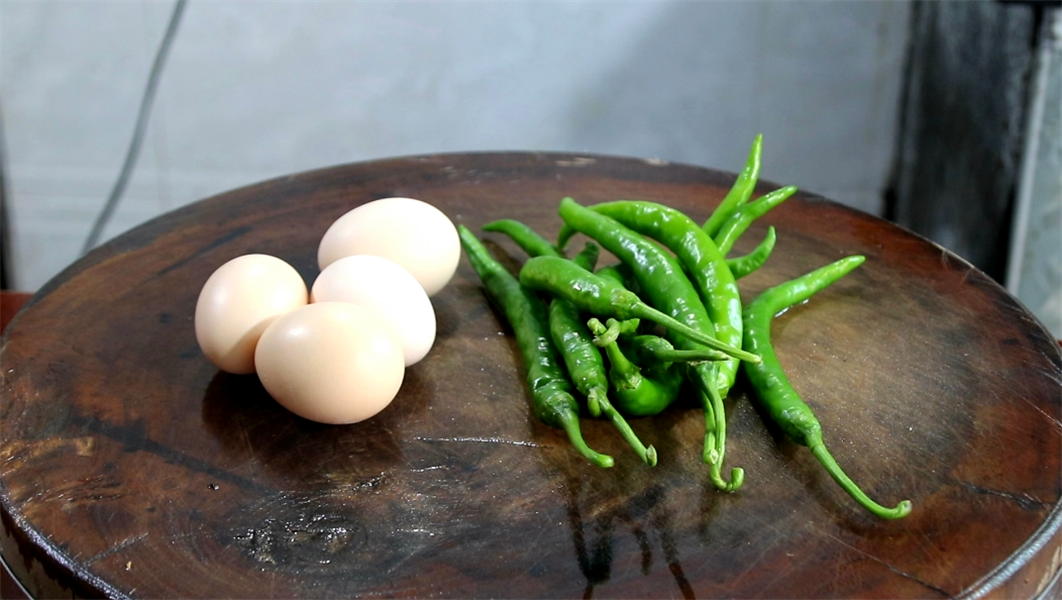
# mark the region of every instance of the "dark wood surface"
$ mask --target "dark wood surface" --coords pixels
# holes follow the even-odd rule
[[[141,226],[89,254],[39,291],[3,335],[0,452],[4,556],[33,594],[152,597],[336,597],[343,596],[540,597],[1033,597],[1058,569],[1062,479],[1062,360],[1057,343],[1011,296],[957,256],[890,224],[807,193],[799,195],[760,219],[737,250],[747,250],[772,223],[778,230],[778,247],[765,268],[740,282],[744,297],[849,253],[868,256],[862,268],[774,322],[776,348],[794,383],[817,412],[836,458],[872,496],[888,504],[910,497],[915,509],[907,519],[884,523],[864,513],[822,472],[808,452],[765,423],[740,382],[729,397],[729,464],[746,468],[746,486],[733,495],[714,491],[699,457],[703,426],[701,411],[684,404],[632,425],[661,455],[657,468],[643,467],[606,422],[584,420],[586,439],[618,460],[613,470],[596,469],[575,455],[562,435],[529,417],[522,367],[513,341],[464,258],[450,285],[434,298],[439,337],[427,359],[409,369],[396,402],[370,422],[338,427],[304,422],[276,405],[252,376],[225,376],[202,358],[191,322],[198,290],[215,267],[240,254],[262,251],[290,261],[311,284],[318,240],[334,219],[358,204],[384,196],[410,196],[430,202],[474,230],[489,220],[515,216],[551,236],[560,227],[555,205],[566,194],[586,203],[633,197],[664,202],[704,220],[732,182],[732,174],[655,161],[553,154],[489,153],[402,158],[344,166],[277,179],[199,202]],[[524,258],[507,240],[488,234],[489,246],[514,265]]]
[[[0,335],[5,330],[8,324],[12,319],[31,297],[30,293],[0,290]],[[0,566],[0,598],[7,600],[24,600],[27,596],[8,568],[5,561]]]

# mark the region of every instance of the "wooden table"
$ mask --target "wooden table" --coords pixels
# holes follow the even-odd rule
[[[210,273],[229,258],[256,251],[282,257],[312,283],[318,239],[333,220],[356,205],[384,196],[409,196],[429,201],[474,230],[493,218],[517,217],[550,236],[558,230],[557,201],[567,194],[586,204],[625,197],[661,201],[702,221],[726,192],[733,175],[690,166],[612,157],[514,152],[413,157],[354,164],[281,178],[207,199],[147,223],[94,251],[37,293],[3,336],[0,447],[3,554],[32,594],[126,597],[338,597],[343,596],[558,597],[1032,597],[1048,587],[1060,563],[1062,507],[1062,356],[1055,341],[1013,298],[962,259],[893,225],[810,194],[796,196],[754,224],[737,251],[749,250],[773,224],[779,241],[767,266],[739,282],[744,297],[850,253],[868,256],[860,270],[774,321],[775,347],[792,380],[817,413],[836,458],[871,495],[888,504],[910,497],[915,511],[903,521],[882,522],[860,510],[823,472],[810,455],[765,423],[741,382],[728,398],[728,465],[746,469],[746,486],[732,495],[714,490],[699,457],[704,418],[694,404],[684,403],[632,425],[661,455],[655,469],[641,465],[606,422],[583,420],[589,443],[618,459],[610,471],[590,466],[571,450],[563,435],[529,417],[523,371],[511,334],[488,302],[465,258],[450,285],[433,299],[439,325],[436,345],[424,361],[409,369],[397,400],[375,419],[337,428],[299,420],[271,400],[254,377],[222,375],[202,357],[191,325],[197,293]],[[525,258],[507,239],[485,234],[491,248],[514,267]]]

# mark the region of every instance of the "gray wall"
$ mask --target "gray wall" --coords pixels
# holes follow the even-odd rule
[[[328,2],[312,3],[204,2],[190,0],[168,60],[136,172],[104,238],[184,204],[238,186],[302,170],[386,156],[472,150],[558,150],[652,157],[738,171],[755,133],[765,134],[764,177],[825,195],[879,215],[892,157],[909,11],[909,2]],[[0,98],[7,152],[6,172],[16,287],[33,291],[74,260],[118,173],[129,140],[146,77],[172,8],[171,2],[7,2],[0,3]]]
[[[1056,9],[1045,17],[1034,56],[1026,139],[1017,194],[1010,255],[1006,281],[1007,289],[1021,300],[1046,326],[1057,338],[1062,339],[1062,9]]]

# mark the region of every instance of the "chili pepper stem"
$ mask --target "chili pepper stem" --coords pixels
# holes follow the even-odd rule
[[[808,446],[814,455],[835,481],[851,496],[861,505],[873,514],[884,519],[896,519],[905,517],[911,512],[912,504],[909,500],[903,500],[891,509],[883,506],[870,499],[844,472],[832,456],[821,439],[808,439]]]
[[[714,427],[713,435],[711,441],[706,434],[706,443],[713,441],[713,448],[705,450],[705,457],[714,459],[706,462],[710,465],[710,477],[718,488],[723,491],[734,492],[743,485],[744,471],[739,467],[731,468],[731,478],[730,483],[724,480],[721,473],[726,441],[726,424],[722,398],[713,382],[715,378],[713,377],[705,381],[699,377],[698,380],[703,382],[703,388],[702,399],[707,395],[707,405],[712,407],[710,411],[706,410],[706,429],[710,430]],[[712,422],[708,423],[711,416]]]
[[[603,329],[598,333],[590,323],[588,326],[595,335],[592,341],[593,344],[599,348],[606,348],[614,344],[619,338],[619,327],[610,327]],[[591,321],[600,321],[595,318],[592,318]]]
[[[710,430],[706,430],[704,449],[702,455],[702,461],[709,465],[716,465],[719,461],[719,455],[718,450],[715,449],[715,434]]]
[[[596,318],[591,318],[587,324],[591,332],[595,335],[594,344],[605,349],[605,353],[612,367],[611,373],[612,385],[619,389],[632,389],[637,387],[642,380],[641,369],[629,361],[615,343],[618,334],[619,324],[615,319],[609,319],[607,327]],[[612,340],[603,344],[600,340]]]
[[[592,339],[592,343],[599,348],[604,348],[616,342],[621,336],[630,334],[636,332],[640,321],[636,318],[623,320],[609,319],[607,328],[602,329],[600,333],[593,331],[591,332],[596,336]],[[722,352],[706,350],[700,353],[706,355],[709,353],[716,352],[710,356],[723,355],[722,361],[729,357]],[[593,317],[592,320],[600,321]],[[588,328],[592,328],[588,323]]]
[[[621,435],[647,465],[654,467],[657,463],[657,454],[655,448],[651,445],[646,447],[637,436],[621,414],[613,407],[602,390],[594,389],[590,394],[598,404],[600,413],[604,413],[612,422]]]
[[[682,323],[643,302],[633,304],[630,308],[631,313],[636,317],[654,322],[671,330],[676,333],[686,336],[696,342],[721,351],[735,358],[756,364],[760,363],[760,357],[750,352],[735,348],[718,340],[710,335],[697,330]]]
[[[679,350],[653,350],[652,354],[655,359],[661,362],[684,362],[688,363],[711,362],[726,360],[728,359],[727,355],[721,352],[708,349],[704,350]]]
[[[614,459],[610,456],[599,453],[590,448],[583,439],[579,424],[578,415],[573,412],[565,411],[558,415],[558,421],[567,434],[574,448],[581,454],[591,462],[597,466],[607,468],[614,466]]]
[[[705,401],[702,391],[702,406],[705,425],[705,430],[702,457],[703,462],[708,465],[713,465],[720,460],[719,452],[716,448],[715,421],[715,411],[710,401]]]

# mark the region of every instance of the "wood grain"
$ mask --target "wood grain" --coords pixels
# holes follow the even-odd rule
[[[703,415],[689,402],[632,425],[661,455],[657,468],[644,467],[606,422],[584,420],[587,441],[618,459],[613,470],[596,469],[575,455],[561,434],[531,419],[516,346],[464,258],[451,284],[433,299],[439,327],[436,345],[425,360],[409,369],[397,400],[375,419],[337,428],[303,421],[280,408],[253,377],[221,374],[202,357],[191,322],[199,288],[214,269],[236,255],[262,251],[288,260],[311,284],[318,240],[332,221],[358,204],[389,195],[422,198],[475,231],[488,220],[515,216],[550,236],[560,227],[555,205],[566,194],[586,203],[625,198],[655,199],[704,220],[734,176],[691,166],[613,157],[515,152],[412,157],[349,165],[281,178],[214,197],[156,219],[97,249],[38,292],[3,337],[0,451],[4,556],[35,595],[139,597],[635,597],[830,598],[1032,597],[1057,570],[1062,487],[1061,357],[1057,343],[1009,294],[957,256],[897,227],[810,194],[800,194],[755,223],[737,252],[752,248],[770,224],[778,227],[778,248],[763,269],[740,282],[744,297],[847,254],[865,253],[868,262],[845,279],[775,321],[776,349],[791,378],[823,422],[827,444],[854,479],[883,504],[910,497],[915,511],[902,521],[882,522],[864,513],[825,475],[808,453],[768,426],[740,383],[728,398],[729,464],[746,468],[746,486],[733,495],[714,491],[699,457]],[[484,234],[490,247],[515,266],[525,259],[507,239]]]

